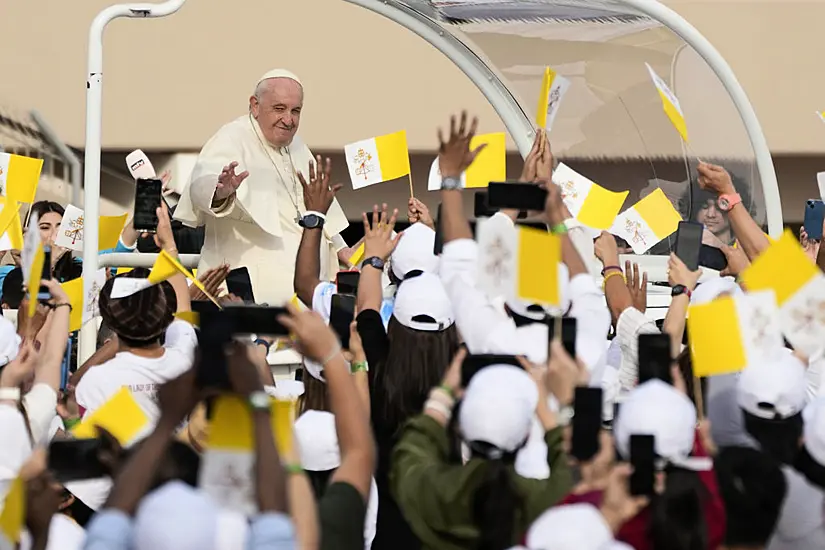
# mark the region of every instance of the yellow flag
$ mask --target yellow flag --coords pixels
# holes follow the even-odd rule
[[[35,196],[44,160],[0,152],[0,182],[5,181],[5,195],[7,200],[26,203],[32,203]]]
[[[481,145],[486,144],[485,148],[481,151],[466,171],[466,188],[487,188],[490,181],[506,181],[506,144],[505,133],[493,133],[474,136],[470,143],[470,149],[474,150]]]
[[[354,190],[409,175],[410,171],[409,153],[407,144],[406,131],[403,130],[395,133],[362,140],[345,146],[345,157]]]
[[[551,305],[560,305],[560,298],[558,272],[558,267],[561,260],[561,242],[558,236],[546,231],[520,225],[518,232],[517,298],[533,303]]]
[[[146,427],[149,421],[146,415],[136,401],[128,388],[124,387],[114,394],[110,399],[86,418],[71,431],[77,439],[90,439],[98,436],[96,427],[101,427],[113,435],[121,445],[127,445]]]
[[[19,214],[19,204],[13,201],[8,201],[4,198],[0,196],[0,204],[3,208],[0,214],[0,239],[8,236],[9,240],[7,244],[11,249],[22,250],[23,244],[22,225]]]
[[[116,275],[119,275],[127,273],[133,270],[135,268],[127,267],[121,267],[116,269]]]
[[[238,396],[230,395],[222,395],[216,399],[209,427],[208,445],[210,449],[242,451],[250,451],[254,450],[253,429],[253,421],[248,404]],[[279,400],[273,399],[270,418],[273,436],[278,447],[279,453],[286,455],[293,449],[293,429],[295,409],[293,400]]]
[[[117,216],[99,216],[98,236],[99,250],[107,250],[115,248],[125,225],[128,213]]]
[[[547,108],[551,86],[556,74],[550,67],[546,67],[545,69],[539,94],[538,103],[536,114],[536,124],[538,128],[544,128],[547,120]]]
[[[195,327],[199,327],[199,316],[198,312],[192,311],[183,311],[175,314],[175,318],[179,319],[188,323]]]
[[[775,291],[777,303],[781,306],[804,287],[815,277],[821,274],[820,270],[807,256],[796,238],[790,230],[786,230],[778,241],[773,244],[757,257],[751,265],[742,272],[741,279],[747,291],[771,290]]]
[[[684,141],[688,143],[688,134],[684,115],[678,99],[665,82],[658,76],[650,65],[646,63],[650,76],[659,93],[663,108],[665,113]]]
[[[29,297],[27,315],[30,319],[35,315],[37,308],[38,301],[37,297],[39,290],[45,259],[45,255],[43,247],[41,242],[38,246],[32,262],[31,272],[27,286]]]
[[[0,532],[7,540],[15,545],[20,542],[20,536],[22,531],[25,515],[25,483],[19,475],[12,482],[8,493],[3,504],[2,514],[0,512]]]
[[[83,279],[82,277],[61,284],[64,291],[68,295],[72,308],[71,308],[69,332],[73,332],[78,330],[82,327],[82,322],[84,306]]]
[[[348,260],[349,264],[355,267],[357,267],[363,259],[364,255],[365,247],[365,243],[362,242],[358,247],[353,253]]]
[[[187,279],[191,280],[193,285],[204,293],[210,300],[221,308],[219,303],[216,298],[211,295],[200,281],[174,258],[164,250],[161,250],[155,262],[149,275],[148,280],[153,285],[169,279],[177,273],[183,274]]]

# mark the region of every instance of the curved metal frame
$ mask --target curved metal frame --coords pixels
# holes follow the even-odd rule
[[[103,33],[109,22],[120,17],[143,18],[163,17],[177,12],[186,0],[168,0],[159,4],[131,4],[115,5],[101,11],[92,23],[89,36],[85,160],[85,228],[83,258],[84,295],[89,292],[99,265],[97,245],[98,235],[102,109]],[[523,156],[529,151],[534,133],[532,122],[504,83],[470,48],[431,19],[397,0],[345,0],[385,17],[415,33],[440,51],[466,74],[495,109]],[[769,234],[777,238],[782,230],[782,215],[777,180],[768,145],[752,106],[730,67],[721,55],[700,32],[674,11],[654,0],[617,0],[666,26],[697,51],[724,85],[741,117],[754,151],[766,205]],[[95,346],[95,325],[90,323],[81,330],[79,356],[81,363],[91,355]]]

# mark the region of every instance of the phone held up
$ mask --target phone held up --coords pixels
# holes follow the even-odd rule
[[[138,179],[135,188],[135,196],[133,224],[136,231],[140,233],[156,233],[158,224],[157,209],[161,206],[163,185],[160,179],[152,178],[154,179]]]

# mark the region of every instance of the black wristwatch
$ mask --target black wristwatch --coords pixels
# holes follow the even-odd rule
[[[380,271],[383,271],[385,265],[385,261],[378,257],[374,256],[365,259],[361,264],[361,269],[367,266],[370,266]]]
[[[309,229],[322,228],[325,222],[324,218],[315,214],[308,214],[299,219],[299,226],[303,228]]]
[[[689,289],[685,286],[679,284],[672,287],[671,296],[674,297],[685,294],[690,298],[691,293]]]

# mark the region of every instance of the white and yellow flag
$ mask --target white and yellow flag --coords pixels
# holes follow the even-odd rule
[[[659,93],[665,113],[684,141],[688,143],[688,134],[684,115],[678,99],[665,82],[664,80],[659,77],[649,64],[645,63],[646,66],[653,82]]]
[[[552,176],[552,181],[560,187],[563,200],[573,217],[586,226],[594,229],[605,230],[610,228],[620,211],[629,193],[628,191],[618,192],[611,191],[599,185],[561,163],[557,167]]]
[[[543,77],[538,102],[536,120],[537,127],[544,128],[549,131],[551,130],[562,100],[570,86],[570,81],[549,67],[546,67]]]
[[[810,358],[825,349],[825,275],[807,256],[796,238],[790,230],[786,230],[778,241],[771,244],[741,275],[742,283],[748,292],[771,290],[775,293],[779,311],[779,322],[785,337],[795,349],[800,351]]]
[[[478,262],[477,286],[490,297],[516,298],[529,302],[543,305],[556,306],[560,305],[559,272],[559,264],[561,260],[561,245],[559,237],[546,231],[524,226],[514,226],[497,219],[492,218],[477,222]]]
[[[410,166],[406,132],[402,131],[359,141],[345,146],[345,155],[349,173],[354,189],[359,189],[372,185],[410,175]]]
[[[634,254],[642,254],[677,230],[681,217],[660,187],[651,193],[618,216],[609,230],[611,234],[621,237],[632,247]]]
[[[726,296],[707,303],[689,306],[687,322],[694,375],[699,378],[742,371],[746,366],[771,357],[783,349],[783,340],[777,313],[776,295],[771,291],[763,291],[735,296]]]
[[[501,182],[506,180],[506,140],[504,132],[476,135],[471,139],[469,147],[472,151],[482,145],[486,146],[476,157],[473,162],[461,176],[461,183],[464,188],[487,188],[490,181]],[[436,191],[441,189],[442,177],[438,158],[436,158],[431,165],[428,181],[428,191]]]
[[[0,152],[0,193],[11,201],[27,203],[33,203],[35,196],[44,160]]]

